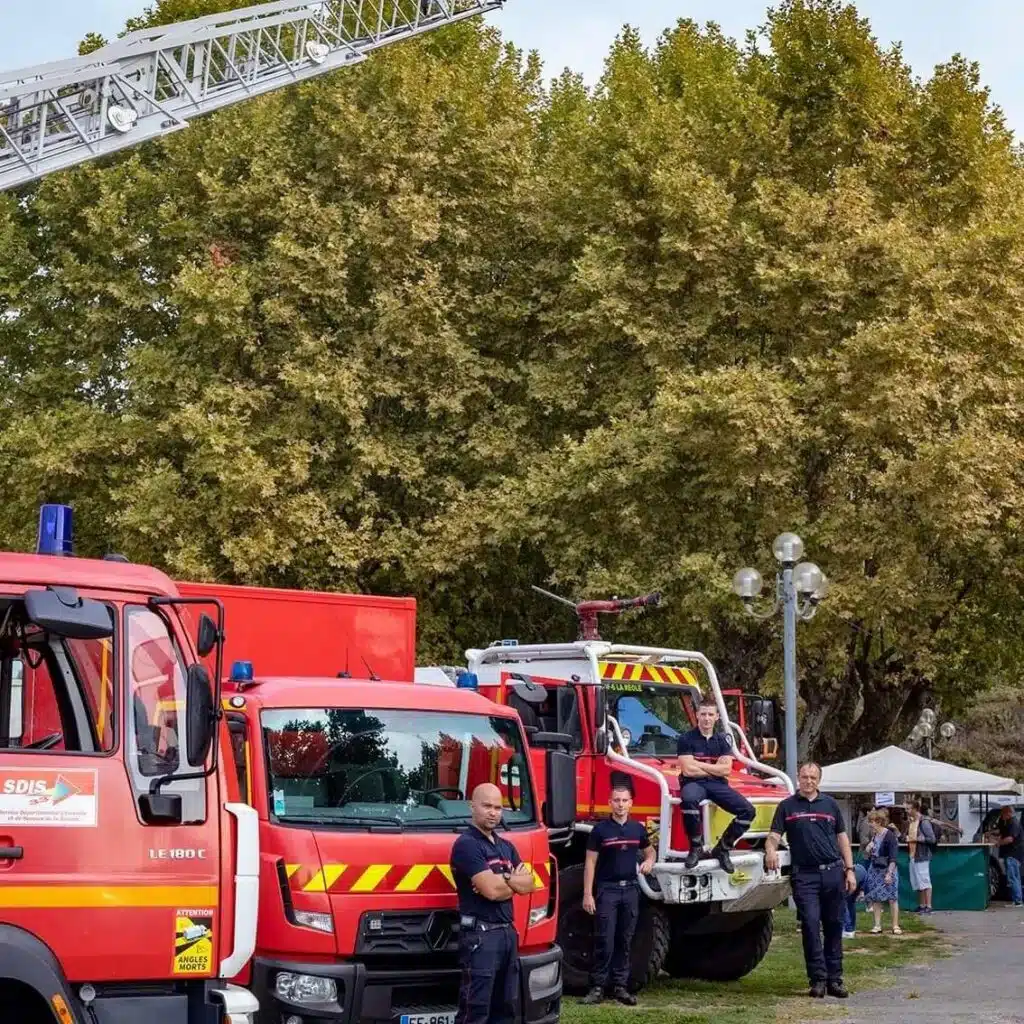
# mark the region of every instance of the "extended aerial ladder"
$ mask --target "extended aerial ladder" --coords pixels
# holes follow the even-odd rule
[[[502,0],[277,0],[192,20],[135,31],[86,55],[0,75],[0,190],[12,188],[48,174],[185,128],[194,117],[363,61],[374,50],[504,6]]]

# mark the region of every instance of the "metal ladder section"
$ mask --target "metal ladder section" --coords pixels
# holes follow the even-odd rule
[[[501,8],[504,0],[278,0],[229,12],[133,32],[87,55],[0,75],[0,190],[15,187],[52,172],[185,128],[191,118],[364,60],[372,50]]]

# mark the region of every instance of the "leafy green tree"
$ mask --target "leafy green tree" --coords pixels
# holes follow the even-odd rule
[[[828,759],[902,738],[926,700],[955,711],[990,683],[1013,687],[1021,650],[1022,350],[1024,295],[1024,180],[1012,138],[971,64],[955,56],[920,83],[895,48],[882,50],[855,9],[836,0],[785,0],[742,42],[683,19],[647,50],[634,30],[623,30],[593,91],[568,70],[545,85],[538,62],[473,22],[377,53],[362,66],[219,112],[166,139],[59,175],[0,203],[0,353],[5,381],[0,463],[10,483],[0,519],[9,546],[28,548],[40,500],[74,500],[83,553],[118,549],[181,577],[417,595],[422,660],[445,660],[502,635],[562,640],[576,629],[564,609],[530,593],[530,582],[581,595],[663,590],[663,608],[608,627],[616,637],[708,650],[728,684],[777,692],[781,657],[777,626],[745,618],[728,585],[739,565],[765,562],[775,533],[796,528],[834,585],[814,622],[800,628],[801,748]],[[223,9],[221,2],[161,0],[130,28]]]

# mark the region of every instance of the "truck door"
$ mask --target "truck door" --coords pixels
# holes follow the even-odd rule
[[[0,648],[0,918],[32,933],[52,949],[71,981],[102,981],[215,976],[219,868],[217,820],[206,815],[208,806],[216,807],[216,788],[207,796],[208,779],[166,784],[163,791],[181,793],[182,822],[147,821],[143,813],[153,780],[187,771],[183,725],[176,716],[184,697],[184,673],[180,655],[161,616],[144,606],[126,608],[112,640],[68,640],[38,630],[16,639],[6,635]]]
[[[532,737],[537,733],[557,733],[569,737],[569,750],[576,758],[577,782],[577,810],[589,805],[593,786],[593,770],[592,744],[589,738],[592,728],[587,724],[589,712],[584,700],[584,688],[559,679],[503,672],[501,678],[501,688],[508,694],[506,702],[518,712],[526,730],[534,776],[541,802],[546,798],[546,752],[548,747],[534,742]],[[526,684],[530,691],[528,699],[516,691],[517,684]]]

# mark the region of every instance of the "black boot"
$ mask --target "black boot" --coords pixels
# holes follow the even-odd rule
[[[699,840],[692,840],[690,848],[684,862],[684,867],[688,870],[692,870],[697,867],[701,859],[703,851],[701,844]]]
[[[721,866],[726,873],[731,875],[735,870],[734,866],[731,860],[728,849],[720,843],[713,849],[712,854],[718,861]]]
[[[604,994],[602,988],[594,985],[582,999],[581,1002],[584,1005],[595,1005],[603,1002]]]
[[[616,986],[613,992],[614,998],[621,1004],[634,1007],[637,1003],[637,998],[632,994],[623,986]]]
[[[827,991],[829,995],[837,998],[844,999],[848,998],[849,994],[843,983],[841,978],[836,980],[830,980],[827,985]]]
[[[826,984],[822,981],[816,981],[811,984],[809,991],[809,996],[813,998],[825,998]]]

